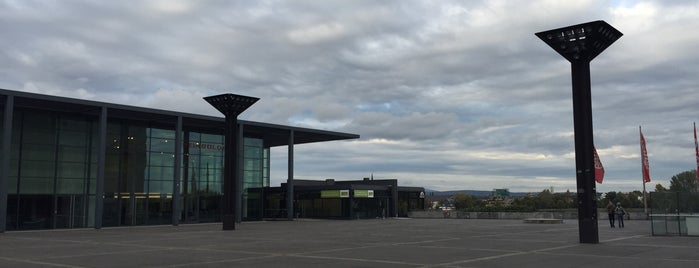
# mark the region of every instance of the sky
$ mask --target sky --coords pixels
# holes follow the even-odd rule
[[[294,146],[295,179],[398,179],[401,185],[443,190],[507,188],[514,192],[576,191],[570,63],[533,35],[538,32],[601,19],[625,34],[591,62],[592,106],[595,145],[607,173],[597,192],[642,190],[639,125],[646,137],[652,182],[645,186],[651,191],[659,183],[668,188],[673,175],[696,168],[692,123],[699,120],[699,1],[550,1],[420,1],[406,0],[384,1],[263,1],[64,1],[0,0],[0,88],[59,96],[218,116],[218,112],[201,98],[225,92],[261,98],[239,119],[358,134],[360,139]],[[276,186],[287,178],[287,147],[272,147],[271,184]]]

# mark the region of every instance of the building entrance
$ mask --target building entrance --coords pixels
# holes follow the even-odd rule
[[[86,198],[82,195],[56,195],[55,198],[54,215],[53,228],[75,228],[86,227],[88,218],[86,218],[88,209],[86,206]]]

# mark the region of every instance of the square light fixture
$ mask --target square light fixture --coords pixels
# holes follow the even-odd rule
[[[598,55],[623,35],[622,33],[604,21],[600,20],[536,33],[538,37],[570,62],[581,61],[591,61]]]
[[[223,114],[227,116],[230,115],[238,115],[247,109],[260,99],[259,98],[239,95],[227,93],[227,94],[216,95],[207,97],[204,97],[204,99]]]

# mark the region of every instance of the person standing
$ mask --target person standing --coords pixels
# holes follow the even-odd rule
[[[616,207],[615,209],[618,223],[619,228],[624,228],[624,216],[626,213],[620,202],[617,202]]]
[[[607,206],[608,216],[608,217],[611,228],[615,228],[615,221],[616,215],[615,208],[616,208],[610,199]]]

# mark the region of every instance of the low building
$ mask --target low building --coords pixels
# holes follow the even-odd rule
[[[379,180],[372,180],[367,178],[362,180],[339,181],[331,180],[320,181],[310,180],[294,180],[294,187],[294,217],[305,218],[354,219],[365,219],[395,217],[407,217],[409,211],[424,210],[424,187],[408,187],[398,186],[397,179]],[[286,196],[288,184],[283,183],[280,187],[273,187],[269,189],[269,193],[265,195],[268,209],[265,213],[266,218],[286,218]]]

